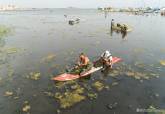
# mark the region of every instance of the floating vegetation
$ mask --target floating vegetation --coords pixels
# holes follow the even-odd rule
[[[16,99],[15,100],[20,98],[17,96],[16,96],[12,99]]]
[[[165,66],[165,60],[161,60],[159,61],[162,66]]]
[[[144,68],[145,66],[145,64],[141,62],[135,62],[134,65],[140,68]]]
[[[137,72],[133,72],[129,71],[125,73],[127,74],[125,75],[132,76],[136,79],[141,79],[141,78],[145,79],[149,79],[149,75],[148,77],[146,73]]]
[[[22,110],[24,112],[28,112],[30,109],[31,108],[30,105],[25,105]]]
[[[119,75],[120,73],[120,71],[118,70],[112,70],[112,73],[111,71],[110,76],[115,77]]]
[[[77,83],[73,80],[70,81],[62,82],[60,82],[56,83],[55,86],[56,88],[60,89],[66,86],[67,85],[68,86],[70,84],[75,84]]]
[[[12,47],[1,47],[0,50],[1,54],[0,52],[0,64],[4,64],[8,62],[8,58],[11,57],[9,55],[13,54],[18,52],[18,48]]]
[[[152,73],[145,73],[134,71],[128,71],[125,73],[127,76],[134,77],[134,78],[139,80],[142,79],[151,79],[149,78],[154,77],[158,78],[160,76],[158,74]]]
[[[71,89],[74,90],[80,88],[81,86],[77,84],[73,85],[72,84]]]
[[[136,74],[134,72],[128,71],[126,73],[127,76],[134,76]]]
[[[40,79],[41,73],[37,72],[31,72],[30,74],[26,76],[26,78],[34,80],[36,80]]]
[[[80,87],[76,89],[75,90],[70,92],[71,91],[64,92],[63,94],[61,93],[57,93],[55,94],[55,98],[59,100],[60,104],[60,107],[64,109],[68,108],[76,104],[77,103],[83,101],[81,100],[85,100],[86,97],[81,94],[84,92],[84,88]]]
[[[95,84],[94,82],[92,86],[94,87],[99,91],[101,91],[104,87],[103,83],[102,83],[98,81],[95,82]]]
[[[161,111],[160,109],[155,107],[156,106],[150,105],[148,109],[145,110],[148,112],[150,113],[148,114],[165,114],[165,110],[162,109]]]
[[[132,51],[135,53],[139,53],[137,54],[141,53],[144,53],[145,52],[144,48],[136,48]]]
[[[91,91],[92,90],[91,86],[86,83],[83,83],[83,86],[86,90]]]
[[[112,86],[115,86],[119,84],[118,82],[114,82],[113,81]]]
[[[30,106],[28,101],[26,101],[25,100],[24,105],[22,109],[23,112],[29,112],[31,108],[31,106]]]
[[[50,62],[55,59],[56,55],[54,54],[49,54],[49,55],[41,59],[41,62]]]
[[[13,94],[13,92],[11,91],[6,91],[4,95],[5,96],[12,96]]]
[[[109,87],[108,85],[104,87],[105,89],[109,90],[110,89],[110,85]]]
[[[9,29],[11,28],[5,27],[7,26],[0,25],[0,38],[5,37],[3,36],[8,35],[8,32],[9,34],[11,30]]]
[[[97,98],[98,94],[97,96],[97,93],[88,93],[87,96],[90,97],[88,98],[92,100]]]
[[[50,92],[44,92],[44,94],[50,97],[54,97],[54,94]]]
[[[5,49],[6,53],[9,54],[17,53],[18,52],[18,48],[12,47],[10,48]]]

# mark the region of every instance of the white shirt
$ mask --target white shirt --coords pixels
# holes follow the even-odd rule
[[[105,51],[105,52],[101,54],[101,56],[103,59],[112,60],[112,56],[110,52],[109,51]]]

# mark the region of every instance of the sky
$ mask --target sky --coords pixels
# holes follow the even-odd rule
[[[26,8],[64,8],[69,7],[86,8],[91,8],[104,7],[108,6],[117,7],[150,7],[164,7],[165,5],[165,0],[0,0],[0,5],[14,4],[15,5],[19,7]]]

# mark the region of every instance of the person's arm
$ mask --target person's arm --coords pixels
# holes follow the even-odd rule
[[[82,59],[78,58],[77,63],[78,66],[82,65],[81,64],[81,60]]]
[[[104,54],[105,53],[102,53],[100,58],[103,58]]]
[[[85,59],[84,63],[81,64],[81,66],[83,66],[87,65],[89,61],[87,60],[89,59]]]
[[[110,63],[112,66],[113,63],[113,59],[111,55],[110,57]]]

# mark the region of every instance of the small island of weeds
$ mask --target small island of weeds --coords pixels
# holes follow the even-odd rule
[[[9,34],[11,30],[11,29],[3,25],[0,25],[0,38],[1,38]]]

